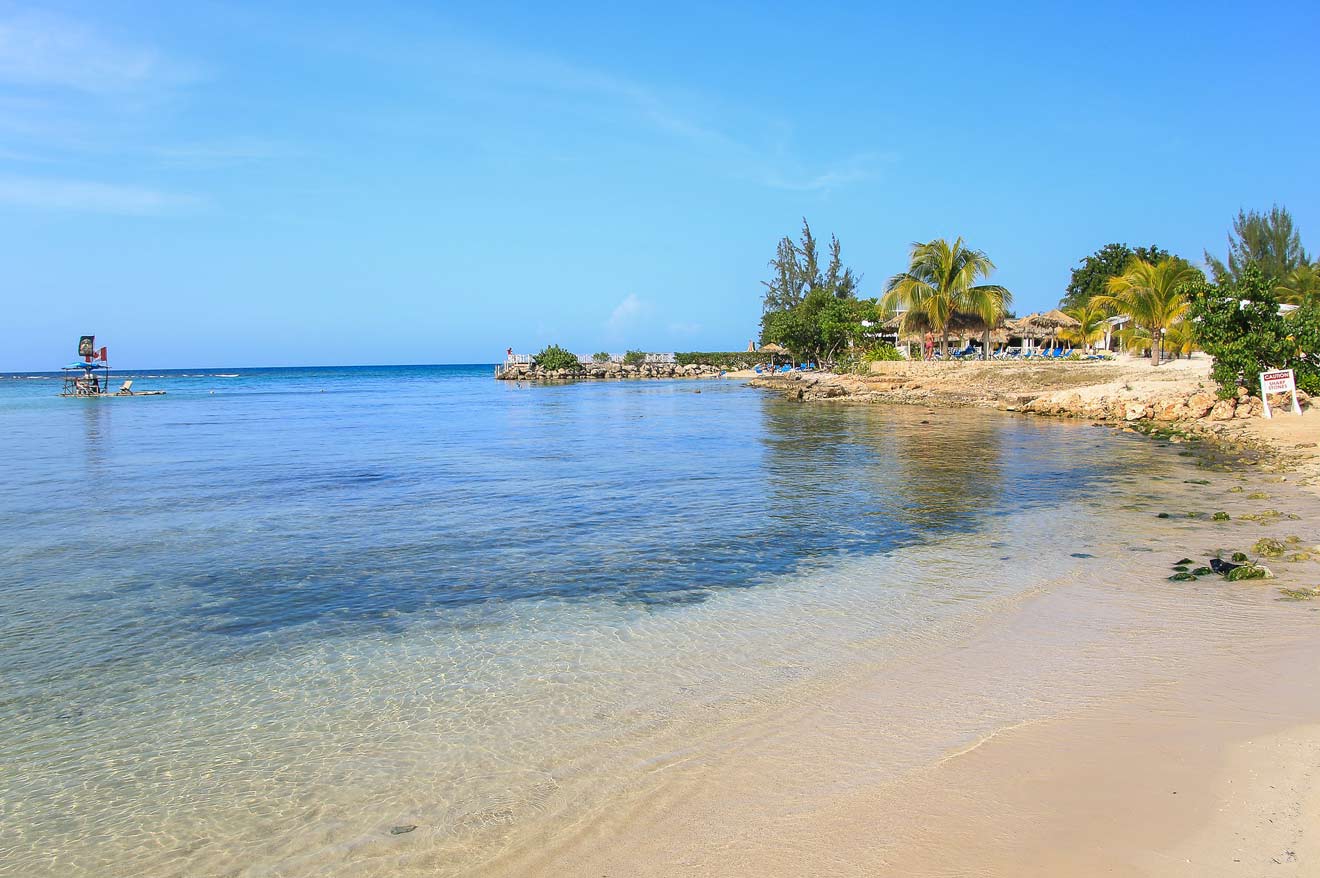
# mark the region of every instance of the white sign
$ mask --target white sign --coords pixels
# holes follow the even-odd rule
[[[1269,401],[1269,395],[1276,393],[1292,393],[1292,411],[1298,415],[1302,414],[1296,391],[1294,370],[1289,369],[1272,371],[1260,373],[1261,396],[1264,409],[1264,415],[1267,419],[1272,417]]]

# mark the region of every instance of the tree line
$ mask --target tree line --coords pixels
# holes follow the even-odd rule
[[[1109,243],[1079,262],[1058,306],[1079,324],[1061,331],[1060,338],[1091,348],[1112,329],[1111,319],[1122,314],[1128,320],[1113,335],[1127,350],[1148,350],[1155,366],[1168,354],[1181,357],[1200,347],[1228,364],[1215,373],[1220,379],[1235,369],[1236,381],[1251,380],[1243,365],[1242,344],[1216,335],[1232,324],[1240,336],[1244,329],[1213,309],[1238,301],[1258,302],[1256,324],[1271,301],[1277,318],[1280,304],[1300,305],[1285,327],[1272,320],[1265,335],[1309,339],[1309,321],[1320,300],[1320,265],[1305,249],[1288,209],[1276,205],[1268,211],[1240,211],[1229,232],[1225,258],[1203,252],[1210,276],[1187,260],[1155,244],[1133,248],[1123,243]],[[901,311],[900,333],[931,331],[939,340],[945,357],[954,325],[980,327],[983,356],[988,356],[991,330],[1011,316],[1012,292],[988,279],[996,267],[988,255],[969,246],[961,237],[912,243],[907,270],[888,277],[878,298],[859,298],[862,276],[843,264],[839,240],[831,234],[826,265],[822,270],[817,239],[804,218],[800,238],[782,237],[769,264],[772,278],[763,282],[761,342],[781,344],[800,357],[831,361],[844,354],[877,348],[873,326]],[[1251,335],[1274,360],[1273,367],[1285,368],[1278,346]],[[1301,350],[1316,351],[1318,347],[1298,347],[1288,362],[1303,362]]]

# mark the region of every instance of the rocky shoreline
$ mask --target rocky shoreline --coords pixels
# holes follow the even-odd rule
[[[1179,442],[1206,440],[1251,455],[1278,471],[1299,471],[1303,484],[1320,482],[1320,454],[1310,436],[1319,422],[1310,417],[1298,418],[1286,411],[1282,400],[1271,401],[1277,416],[1272,420],[1263,419],[1263,402],[1241,387],[1233,398],[1220,399],[1208,375],[1209,361],[1199,360],[1153,368],[1143,361],[1100,363],[958,363],[902,362],[873,364],[873,374],[793,373],[755,378],[749,383],[802,401],[825,400],[848,403],[922,405],[932,407],[978,407],[1057,418],[1084,419],[1095,424]],[[1304,393],[1298,397],[1308,416],[1313,403]]]
[[[576,369],[545,370],[534,364],[513,364],[505,367],[495,375],[498,380],[527,380],[642,379],[709,378],[721,375],[724,370],[716,366],[701,364],[654,363],[630,364],[609,362],[605,363],[580,363]]]

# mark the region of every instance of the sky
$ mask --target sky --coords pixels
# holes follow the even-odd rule
[[[78,335],[95,333],[117,368],[483,362],[557,343],[576,351],[742,350],[757,331],[762,285],[777,240],[809,221],[818,238],[836,234],[866,296],[879,295],[914,241],[959,236],[991,257],[1020,314],[1055,306],[1077,261],[1110,241],[1159,245],[1199,263],[1205,248],[1222,255],[1230,222],[1240,208],[1289,207],[1310,250],[1320,249],[1319,4],[1284,4],[728,4],[116,3],[0,3],[0,371],[53,369],[73,359]]]

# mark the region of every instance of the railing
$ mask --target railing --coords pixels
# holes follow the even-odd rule
[[[625,362],[626,354],[611,353],[606,360],[596,360],[592,354],[581,354],[577,355],[579,362],[586,364],[595,363],[610,363],[621,364]],[[676,355],[672,351],[662,353],[645,353],[643,363],[648,364],[671,364],[676,362]]]
[[[503,362],[495,367],[495,376],[500,376],[514,366],[525,365],[529,366],[533,363],[534,355],[528,354],[516,354],[508,353]],[[597,361],[592,354],[578,354],[577,358],[579,362],[584,364],[603,363],[624,364],[627,354],[609,354],[607,360]],[[672,364],[676,362],[676,354],[672,352],[663,352],[659,353],[645,353],[643,364]]]

